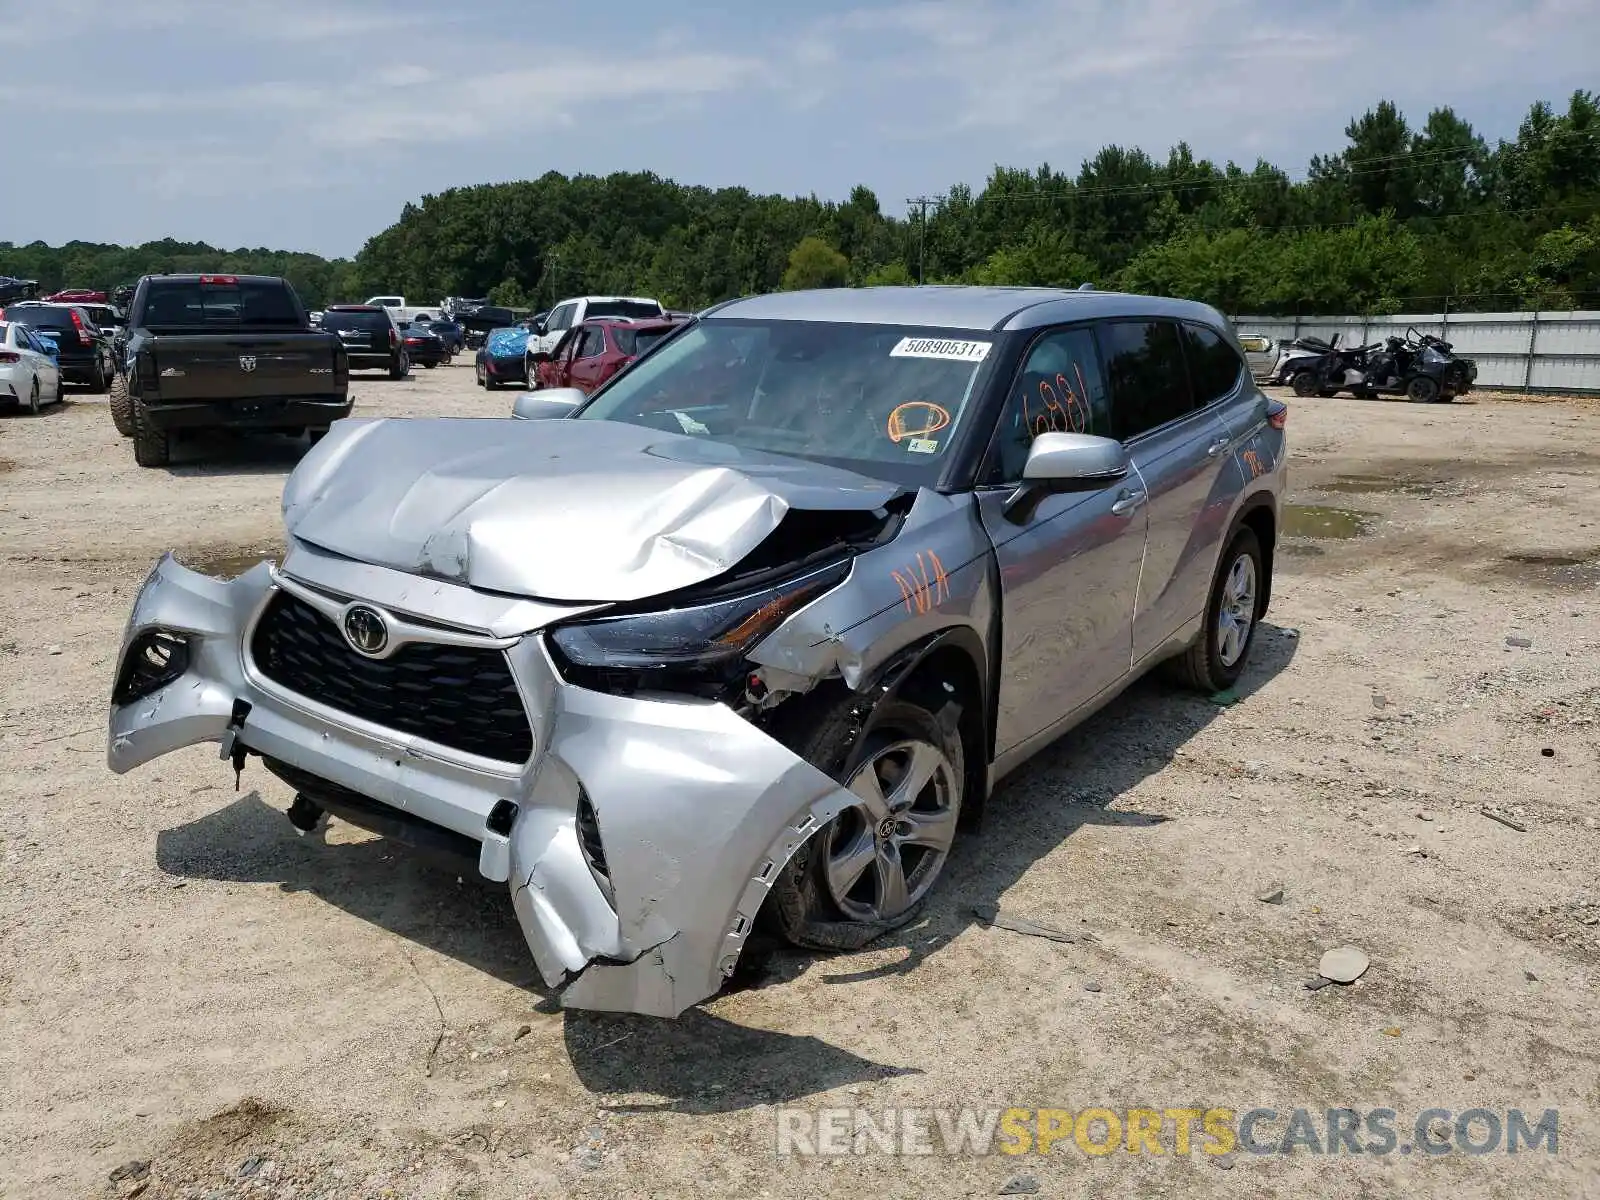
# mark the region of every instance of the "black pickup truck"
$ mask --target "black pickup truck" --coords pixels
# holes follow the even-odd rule
[[[116,339],[120,371],[111,386],[111,413],[119,431],[133,439],[136,463],[157,468],[170,462],[175,438],[204,429],[263,430],[320,437],[332,422],[350,414],[347,355],[336,336],[312,328],[304,306],[287,280],[262,275],[145,275],[136,285],[129,308],[126,331]]]

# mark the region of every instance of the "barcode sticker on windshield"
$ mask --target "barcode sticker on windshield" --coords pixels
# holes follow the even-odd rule
[[[984,359],[992,346],[990,342],[908,337],[902,339],[891,351],[891,357],[911,357],[941,359],[977,363]]]

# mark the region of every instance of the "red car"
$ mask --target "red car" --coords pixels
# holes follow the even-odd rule
[[[109,300],[105,292],[81,289],[69,289],[54,293],[44,298],[45,302],[75,304],[107,304]]]
[[[575,387],[589,394],[684,323],[680,319],[627,321],[610,318],[596,318],[572,327],[549,355],[535,353],[528,357],[529,378],[535,388]]]

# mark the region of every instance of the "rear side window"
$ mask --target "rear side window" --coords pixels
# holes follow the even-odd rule
[[[620,326],[612,328],[612,335],[620,352],[629,356],[641,356],[667,336],[671,330],[657,329],[647,329],[642,331]]]
[[[1019,480],[1034,438],[1045,432],[1078,432],[1110,437],[1112,424],[1095,336],[1089,328],[1081,327],[1045,333],[1030,349],[1010,397],[997,434],[997,460],[995,483]]]
[[[1231,393],[1237,385],[1242,368],[1242,364],[1232,348],[1216,331],[1201,325],[1184,323],[1182,329],[1190,374],[1197,403],[1202,408]]]
[[[149,329],[203,327],[217,325],[272,328],[299,327],[301,319],[292,293],[286,284],[275,281],[246,279],[227,283],[206,283],[190,280],[151,280],[146,294],[143,323]]]
[[[1112,436],[1126,441],[1183,416],[1194,408],[1178,326],[1169,320],[1108,322],[1100,326],[1099,333],[1111,394],[1113,418]]]

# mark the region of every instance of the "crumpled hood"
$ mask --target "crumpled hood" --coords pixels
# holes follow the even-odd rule
[[[286,528],[292,536],[348,558],[503,593],[560,602],[631,601],[705,581],[733,567],[771,534],[789,509],[874,511],[904,489],[818,464],[610,421],[562,420],[357,418],[340,421],[301,462],[285,485],[283,508]]]

